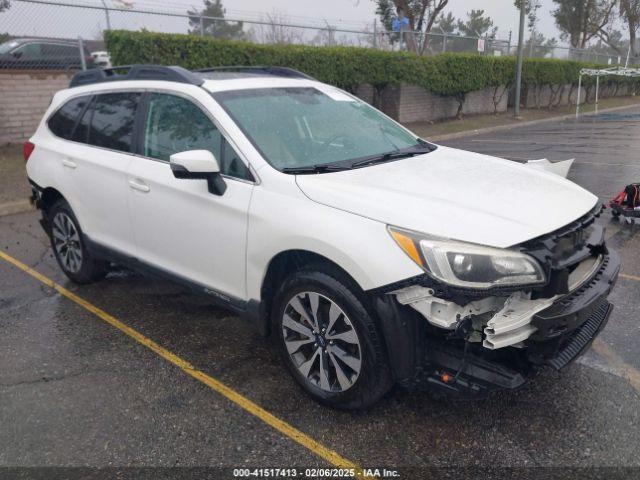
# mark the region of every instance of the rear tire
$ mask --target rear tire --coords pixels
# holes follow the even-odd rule
[[[80,284],[86,284],[104,278],[108,270],[108,262],[95,258],[87,251],[83,234],[75,215],[66,200],[60,199],[48,211],[49,236],[54,254],[60,267],[70,280]]]
[[[275,340],[284,362],[297,383],[315,400],[327,406],[345,409],[361,409],[368,408],[380,399],[392,386],[392,379],[382,337],[372,317],[367,310],[364,294],[341,272],[319,266],[295,272],[285,279],[275,296],[272,312]]]

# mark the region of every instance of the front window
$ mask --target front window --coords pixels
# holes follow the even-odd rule
[[[0,55],[3,54],[10,52],[13,49],[19,45],[19,43],[14,41],[11,41],[0,44]]]
[[[310,87],[253,89],[217,92],[213,97],[220,103],[270,164],[279,170],[284,171],[331,165],[350,168],[367,159],[378,156],[383,160],[391,160],[390,154],[401,152],[424,153],[426,144],[367,104],[332,87],[323,86],[316,88]]]
[[[189,100],[174,95],[159,93],[154,93],[150,95],[147,117],[144,130],[143,155],[149,157],[165,161],[169,161],[171,155],[183,151],[204,149],[210,151],[219,162],[221,173],[233,177],[248,180],[252,179],[250,172],[238,155],[214,124],[201,109]]]

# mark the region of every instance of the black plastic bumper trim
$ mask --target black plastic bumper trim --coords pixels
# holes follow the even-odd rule
[[[558,370],[562,369],[579,356],[592,342],[597,334],[604,328],[613,309],[613,305],[605,301],[598,306],[593,312],[587,321],[578,329],[574,333],[571,338],[561,351],[553,358],[548,361],[549,365]]]

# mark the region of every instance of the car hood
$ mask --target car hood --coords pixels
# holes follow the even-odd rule
[[[311,175],[297,175],[296,182],[303,193],[313,201],[392,225],[435,236],[503,248],[511,246],[553,231],[577,219],[595,206],[597,197],[574,183],[554,174],[529,168],[520,163],[470,152],[439,146],[435,151],[413,157],[351,170]]]

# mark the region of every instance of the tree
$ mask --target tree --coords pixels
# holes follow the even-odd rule
[[[486,37],[494,38],[497,31],[497,27],[493,27],[493,22],[490,17],[484,17],[484,10],[480,9],[478,10],[472,10],[467,13],[467,21],[465,22],[458,20],[457,25],[459,32],[463,35],[471,37]]]
[[[436,26],[442,33],[450,34],[454,34],[456,30],[457,23],[456,19],[450,11],[447,15],[441,14],[437,21]]]
[[[538,19],[538,11],[541,7],[541,0],[525,0],[525,12],[527,16],[527,27],[530,32],[535,31],[537,25]],[[517,9],[520,10],[522,2],[522,0],[515,0],[514,3]]]
[[[527,40],[524,45],[524,52],[532,57],[544,57],[553,52],[553,49],[558,46],[558,41],[554,38],[550,38],[548,39],[541,33],[533,31]]]
[[[629,42],[631,51],[630,52],[633,57],[637,56],[636,41],[637,32],[640,26],[640,0],[620,0],[620,16],[626,21],[629,32]]]
[[[237,39],[244,38],[243,26],[243,22],[235,22],[231,23],[225,20],[224,21],[226,10],[222,4],[222,0],[204,0],[204,9],[200,11],[196,10],[188,10],[189,22],[190,28],[189,33],[206,35],[218,38],[235,38]],[[220,20],[213,20],[215,18]]]
[[[552,13],[556,24],[561,32],[561,38],[565,40],[569,40],[571,47],[583,49],[587,46],[588,42],[595,37],[600,37],[605,41],[609,34],[607,28],[609,27],[615,13],[614,8],[618,0],[553,0],[557,7]]]
[[[395,18],[407,18],[408,22],[407,30],[403,37],[408,50],[419,53],[423,53],[428,43],[428,35],[424,35],[424,40],[420,46],[416,36],[416,32],[428,34],[431,31],[436,20],[450,0],[374,0],[377,5],[376,12],[384,26],[388,31],[392,30],[392,23]]]

